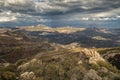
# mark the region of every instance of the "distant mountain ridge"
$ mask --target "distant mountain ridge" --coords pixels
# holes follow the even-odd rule
[[[62,44],[69,44],[75,42],[79,43],[80,44],[85,47],[109,47],[120,46],[120,37],[119,39],[120,34],[118,33],[120,33],[120,29],[118,27],[118,29],[102,28],[77,28],[71,27],[67,26],[69,27],[64,27],[54,28],[43,26],[32,26],[30,27],[21,27],[20,29],[27,31],[28,31],[28,33],[39,38],[40,37],[48,39],[48,41],[57,43]]]

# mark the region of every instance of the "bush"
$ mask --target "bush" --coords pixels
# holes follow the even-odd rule
[[[112,80],[120,80],[120,77],[116,77],[118,76],[114,77],[114,79]]]
[[[4,80],[16,80],[16,76],[15,73],[8,71],[4,72],[3,73],[1,76],[1,79]]]
[[[16,66],[22,65],[24,63],[28,61],[25,59],[21,59],[16,62]]]
[[[111,65],[110,63],[101,61],[99,62],[98,63],[100,67],[105,67],[109,70],[116,73],[117,71],[118,73],[118,71],[116,67]]]
[[[67,72],[67,73],[69,80],[82,80],[85,72],[86,71],[84,66],[80,65],[78,66],[76,66]]]
[[[11,64],[12,65],[10,65],[6,67],[5,66],[5,71],[15,72],[16,70],[16,66]]]
[[[63,80],[64,76],[64,71],[61,65],[57,64],[47,64],[45,67],[44,72],[43,70],[43,75],[45,80]]]
[[[92,65],[91,63],[89,67],[91,70],[91,68],[95,70],[98,70],[100,66],[97,64],[92,63]]]

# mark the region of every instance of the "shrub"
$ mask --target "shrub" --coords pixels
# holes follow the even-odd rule
[[[44,72],[43,70],[43,75],[45,80],[63,80],[64,76],[64,71],[61,65],[57,64],[47,64],[45,67]]]
[[[91,70],[91,68],[95,70],[98,70],[100,66],[97,64],[92,63],[92,65],[91,63],[89,67]]]
[[[5,71],[15,72],[16,70],[16,66],[11,64],[12,65],[10,65],[6,67],[5,66]]]
[[[21,59],[16,62],[16,66],[22,65],[24,63],[28,61],[25,59]]]
[[[3,73],[1,76],[1,79],[4,80],[16,80],[16,76],[15,73],[8,71],[4,72]]]
[[[68,78],[71,80],[82,80],[83,77],[85,72],[85,67],[84,67],[81,65],[77,66],[76,66],[67,72]]]
[[[120,77],[116,77],[118,76],[114,77],[114,79],[112,80],[120,80]]]
[[[111,65],[110,63],[101,61],[99,62],[98,63],[100,67],[105,67],[109,70],[116,73],[117,71],[118,73],[118,71],[116,67]]]

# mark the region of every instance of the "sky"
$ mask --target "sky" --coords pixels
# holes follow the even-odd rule
[[[119,28],[120,26],[120,0],[0,0],[0,27],[6,26],[4,27],[26,26],[38,25],[41,24],[53,27],[67,26],[80,27],[102,27]]]

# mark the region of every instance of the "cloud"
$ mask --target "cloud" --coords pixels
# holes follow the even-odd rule
[[[3,0],[5,1],[0,1],[0,6],[2,11],[2,9],[5,10],[9,10],[15,12],[26,12],[33,11],[34,10],[34,6],[35,6],[33,1],[29,0]]]
[[[120,0],[0,0],[0,16],[1,20],[0,22],[4,22],[8,20],[9,21],[15,21],[15,20],[19,22],[20,21],[28,21],[33,22],[31,21],[38,22],[43,22],[58,21],[59,23],[59,20],[64,21],[68,20],[66,21],[83,20],[113,20],[120,19]]]
[[[2,9],[5,10],[10,10],[16,12],[25,13],[29,14],[27,13],[34,14],[43,14],[52,15],[65,14],[77,12],[85,13],[89,13],[102,12],[111,10],[115,9],[120,8],[120,0],[115,0],[117,1],[111,0],[2,0],[4,1],[0,1],[0,6],[2,11]]]
[[[9,11],[4,11],[6,12],[1,12],[0,15],[0,22],[4,22],[15,21],[17,19],[15,15],[11,14],[11,12]]]
[[[47,11],[45,10],[49,9],[48,11],[53,13],[54,11],[54,13],[57,11],[52,9],[56,8],[59,13],[60,11],[62,15],[63,12],[63,14],[68,13],[78,12],[83,13],[89,13],[102,12],[111,10],[116,9],[120,7],[119,4],[120,4],[120,0],[115,0],[117,1],[111,0],[52,0],[54,1],[49,0],[44,2],[43,1],[43,6],[45,7],[41,9],[44,11]],[[47,5],[46,8],[44,5]]]
[[[12,16],[14,17],[2,17],[0,18],[0,22],[7,22],[16,20],[16,17]]]

